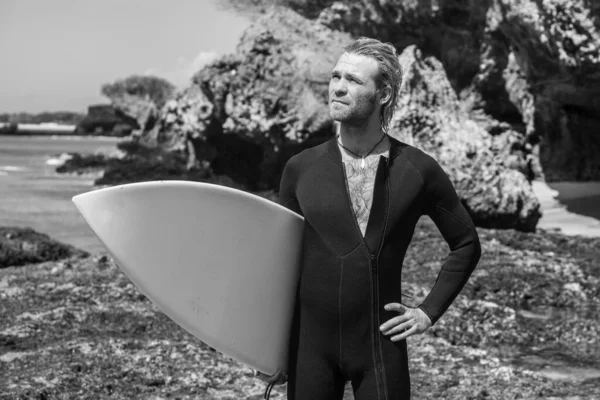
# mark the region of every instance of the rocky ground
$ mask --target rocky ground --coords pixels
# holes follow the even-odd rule
[[[73,256],[63,260],[0,269],[0,399],[133,399],[260,399],[266,385],[252,376],[252,370],[212,350],[184,331],[165,316],[131,284],[109,257],[99,253],[91,257]],[[414,399],[600,399],[600,382],[597,314],[600,288],[600,239],[588,239],[545,232],[533,233],[479,229],[483,247],[482,260],[462,294],[443,318],[427,334],[408,340]],[[447,249],[434,225],[426,219],[420,223],[405,262],[405,291],[413,297],[406,302],[415,306],[430,288]],[[272,399],[285,398],[285,385],[273,390]],[[345,399],[353,399],[349,387]]]

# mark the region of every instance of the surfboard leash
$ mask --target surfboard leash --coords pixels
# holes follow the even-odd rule
[[[275,382],[270,382],[272,383],[269,383],[265,391],[264,397],[263,398],[267,400],[269,400],[270,396],[270,394],[272,390],[275,385]]]

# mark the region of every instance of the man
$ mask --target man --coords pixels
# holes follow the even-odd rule
[[[459,293],[479,260],[481,250],[476,230],[447,176],[435,160],[423,152],[387,135],[387,129],[393,114],[401,80],[401,70],[394,47],[369,38],[360,38],[347,47],[332,71],[329,87],[329,105],[332,118],[339,122],[339,134],[324,144],[306,150],[290,159],[284,170],[280,188],[281,204],[305,217],[302,268],[291,340],[288,385],[288,400],[342,400],[345,383],[351,381],[356,400],[397,400],[410,398],[410,381],[408,368],[406,338],[424,332],[439,319]],[[417,222],[422,215],[428,215],[436,224],[451,250],[430,293],[416,309],[401,304],[401,279],[402,263]],[[285,377],[262,377],[271,384],[282,383]]]

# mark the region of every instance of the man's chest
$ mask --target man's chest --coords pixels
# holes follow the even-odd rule
[[[357,233],[362,233],[364,238],[368,238],[367,225],[371,231],[370,240],[375,247],[379,241],[379,233],[384,232],[388,233],[394,231],[399,224],[409,230],[418,219],[423,206],[423,199],[420,195],[422,182],[413,168],[409,168],[403,159],[397,158],[392,161],[386,157],[374,156],[373,161],[368,163],[363,171],[360,167],[361,160],[351,164],[344,158],[339,164],[333,159],[324,157],[303,173],[296,186],[295,193],[298,205],[310,228],[333,249],[342,254],[355,248],[361,238]]]
[[[368,160],[363,165],[362,160],[345,160],[344,163],[346,181],[349,197],[356,220],[361,231],[364,237],[365,234],[373,202],[374,193],[378,163],[378,157]]]

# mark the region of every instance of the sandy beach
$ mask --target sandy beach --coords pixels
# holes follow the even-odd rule
[[[534,181],[532,185],[534,191],[540,202],[543,215],[538,224],[538,228],[549,230],[557,230],[568,235],[580,235],[590,237],[600,237],[600,220],[589,215],[596,215],[600,210],[600,182],[564,182],[547,184],[541,181]],[[579,211],[573,213],[570,208]]]

